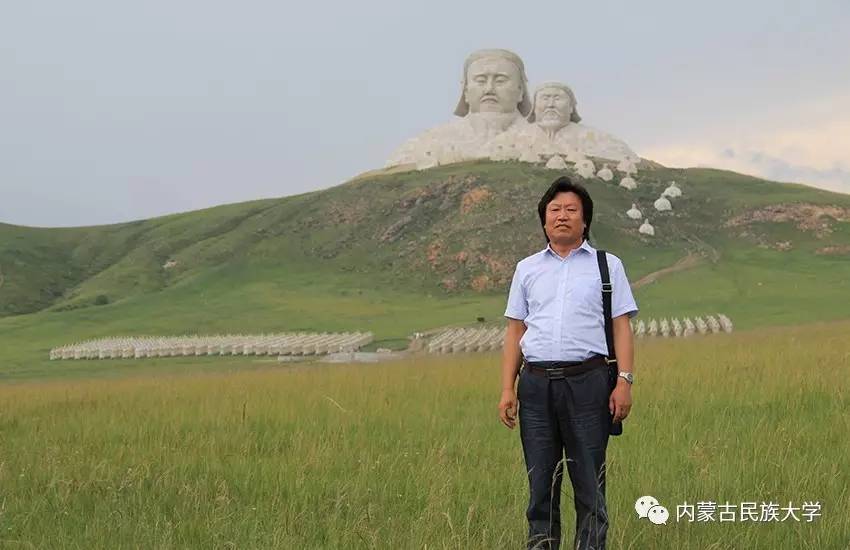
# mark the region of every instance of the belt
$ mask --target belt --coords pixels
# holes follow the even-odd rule
[[[586,372],[593,369],[608,365],[606,357],[601,355],[597,355],[585,361],[550,361],[528,362],[523,357],[523,368],[536,375],[547,377],[554,380],[576,375]]]

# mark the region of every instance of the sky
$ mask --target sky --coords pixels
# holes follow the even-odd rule
[[[584,123],[621,137],[641,156],[675,167],[710,166],[850,193],[850,1],[808,0],[585,2],[378,1],[328,2],[181,0],[111,1],[5,0],[0,5],[0,223],[52,227],[117,223],[234,202],[291,195],[338,185],[360,173],[381,167],[397,145],[427,128],[449,121],[459,93],[465,55],[479,48],[508,48],[523,57],[531,86],[550,79],[572,85]]]

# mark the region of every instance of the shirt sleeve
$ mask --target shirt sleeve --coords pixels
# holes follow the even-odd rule
[[[522,283],[522,275],[519,263],[515,269],[508,297],[506,310],[503,316],[518,320],[523,320],[528,316],[528,311],[526,293]]]
[[[634,318],[638,312],[638,308],[632,293],[630,285],[621,260],[617,259],[611,263],[611,281],[613,286],[612,301],[612,319],[624,314],[628,314],[630,318]]]

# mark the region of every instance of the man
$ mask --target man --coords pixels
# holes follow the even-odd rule
[[[454,113],[461,118],[431,129],[403,144],[387,162],[387,166],[414,164],[420,169],[438,165],[484,157],[487,143],[496,136],[510,129],[529,126],[525,119],[531,111],[531,103],[527,89],[527,79],[523,62],[515,53],[500,49],[486,49],[473,52],[465,61],[461,86],[461,95]]]
[[[608,520],[605,499],[605,455],[611,424],[627,418],[632,402],[633,341],[629,319],[638,312],[621,259],[607,252],[612,292],[613,339],[619,370],[615,389],[610,388],[606,357],[608,353],[604,327],[601,278],[595,249],[587,242],[593,214],[593,203],[586,189],[564,177],[556,179],[539,201],[538,213],[548,244],[545,249],[517,263],[505,312],[508,322],[503,352],[502,389],[499,410],[502,422],[511,429],[515,426],[518,400],[522,447],[529,478],[530,498],[527,510],[529,548],[560,548],[560,492],[565,461],[575,495],[576,529],[574,549],[597,550],[605,548]],[[514,388],[519,364],[524,363],[515,392]]]

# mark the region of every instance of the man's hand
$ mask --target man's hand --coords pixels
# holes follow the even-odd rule
[[[510,429],[514,428],[516,424],[517,406],[517,399],[515,391],[511,389],[504,389],[502,393],[499,405],[499,410],[500,418],[503,424]]]
[[[631,391],[631,386],[625,379],[618,378],[617,384],[615,388],[612,392],[609,398],[609,410],[613,415],[613,422],[617,422],[621,421],[627,417],[630,411],[632,404]]]

